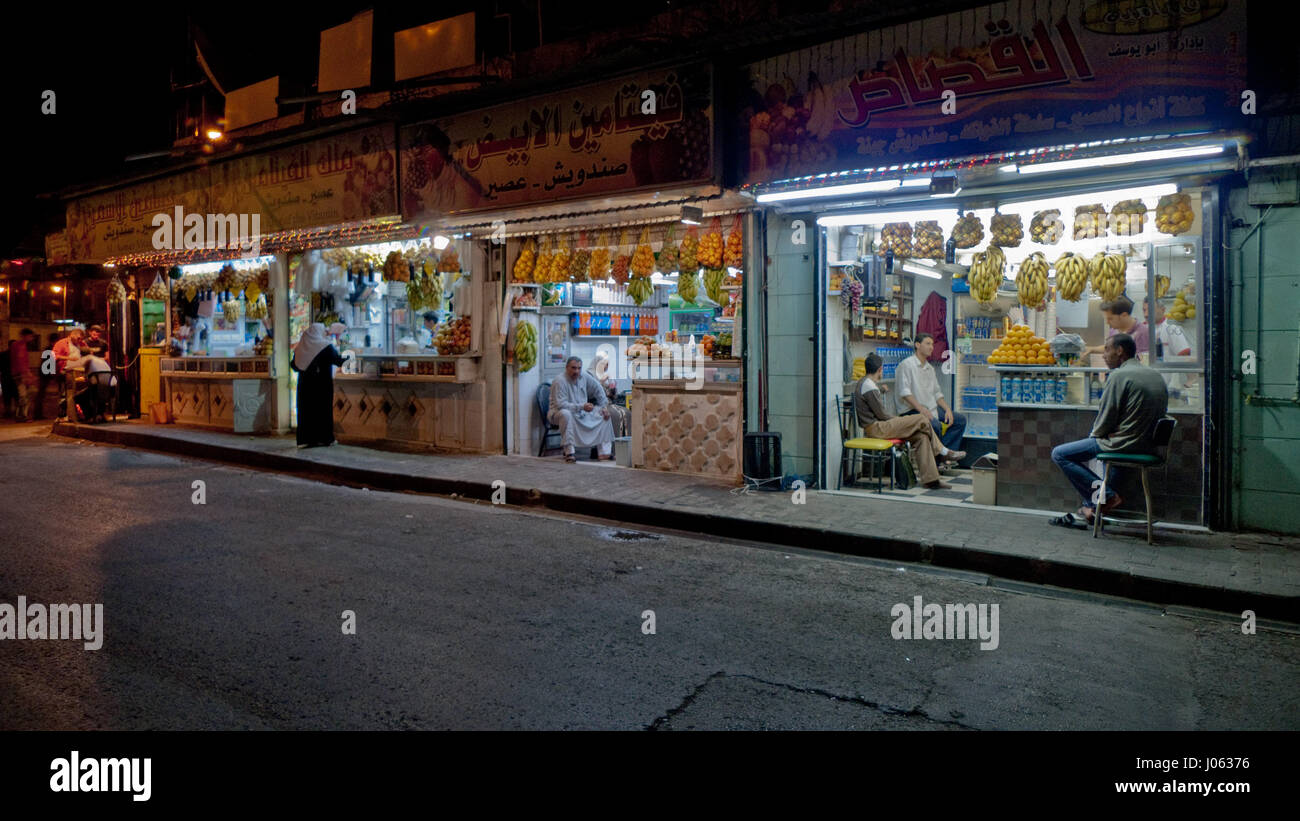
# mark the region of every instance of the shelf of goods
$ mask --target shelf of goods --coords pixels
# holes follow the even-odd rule
[[[355,371],[348,365],[336,375],[335,379],[354,380],[386,380],[467,383],[475,382],[479,377],[481,359],[476,353],[453,356],[400,354],[394,355],[380,355],[360,354],[355,357],[357,362]]]
[[[163,357],[160,362],[163,377],[183,375],[190,378],[261,379],[274,379],[271,357],[262,356],[242,357],[213,357],[191,356],[189,357]]]
[[[956,341],[955,384],[956,410],[967,416],[967,426],[965,436],[974,439],[997,440],[997,379],[988,369],[987,356],[1000,340],[988,338],[959,337]]]

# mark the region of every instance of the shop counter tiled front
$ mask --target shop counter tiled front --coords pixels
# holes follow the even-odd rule
[[[739,382],[717,382],[698,385],[685,380],[634,380],[631,398],[631,465],[635,467],[704,476],[739,483],[742,479],[743,395]]]

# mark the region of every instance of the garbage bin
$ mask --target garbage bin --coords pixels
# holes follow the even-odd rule
[[[973,478],[973,503],[992,506],[996,504],[997,453],[989,453],[980,457],[972,464]]]
[[[622,467],[630,467],[631,437],[616,437],[613,441],[613,448],[616,464]]]

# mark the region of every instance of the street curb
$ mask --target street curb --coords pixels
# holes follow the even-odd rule
[[[506,488],[506,503],[522,507],[535,507],[632,524],[662,527],[737,540],[820,550],[839,554],[937,566],[1037,584],[1073,589],[1171,606],[1198,608],[1239,615],[1245,610],[1254,610],[1258,618],[1300,624],[1300,598],[1227,589],[1134,575],[1124,571],[1082,566],[1059,561],[1002,554],[975,548],[936,543],[927,539],[907,540],[619,502],[529,488]],[[51,433],[59,436],[138,448],[292,474],[311,479],[387,491],[422,493],[490,501],[494,491],[491,483],[407,475],[364,468],[331,466],[289,455],[271,454],[234,447],[154,436],[139,431],[56,423]]]

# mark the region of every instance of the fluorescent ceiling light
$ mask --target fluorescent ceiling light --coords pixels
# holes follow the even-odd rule
[[[899,187],[909,188],[916,187],[928,187],[931,183],[931,178],[927,177],[913,177],[902,180]]]
[[[1059,161],[1035,164],[1015,166],[1020,174],[1042,173],[1131,164],[1141,162],[1215,155],[1223,153],[1224,145],[1179,148]],[[1008,170],[1004,165],[1003,170]]]
[[[949,207],[942,208],[920,209],[908,211],[885,211],[827,215],[818,218],[817,223],[822,226],[852,226],[863,225],[876,226],[891,223],[905,222],[914,224],[920,221],[937,221],[947,234],[957,219],[957,209]],[[991,209],[961,209],[973,213],[986,223],[995,210]]]
[[[926,265],[908,260],[903,262],[902,267],[903,270],[922,276],[935,279],[943,278],[939,272]]]
[[[1018,213],[1032,215],[1032,212],[1051,209],[1061,210],[1062,219],[1067,225],[1067,229],[1072,223],[1073,211],[1075,207],[1097,203],[1112,205],[1117,202],[1128,199],[1153,200],[1166,195],[1177,193],[1178,189],[1177,184],[1167,183],[1157,185],[1108,190],[1084,194],[1071,195],[1029,200],[1010,200],[1000,205],[1000,210],[1005,213]]]
[[[895,190],[900,187],[900,180],[894,179],[829,186],[813,189],[767,193],[757,196],[757,202],[773,202],[793,200],[831,197],[854,194]]]

